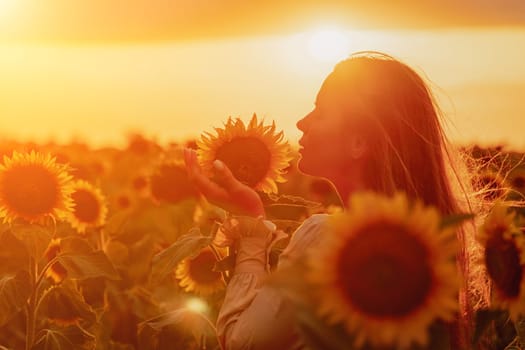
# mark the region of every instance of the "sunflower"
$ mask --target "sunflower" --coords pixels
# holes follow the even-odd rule
[[[283,141],[283,132],[275,133],[275,122],[270,125],[264,126],[262,121],[258,122],[255,113],[247,126],[238,118],[234,120],[229,118],[223,129],[215,128],[217,135],[206,133],[197,142],[199,148],[197,153],[204,170],[212,174],[213,162],[218,159],[224,162],[229,168],[237,179],[256,190],[269,193],[276,193],[278,189],[276,182],[285,182],[283,175],[291,159],[289,143]]]
[[[473,178],[474,183],[474,187],[478,189],[484,198],[492,201],[502,197],[505,195],[505,182],[499,173],[488,169],[483,171],[478,175]]]
[[[146,176],[140,175],[136,175],[131,181],[133,189],[138,192],[140,193],[144,191],[147,188],[148,184],[148,180]]]
[[[20,153],[14,150],[11,157],[4,156],[3,162],[0,166],[0,217],[3,217],[4,222],[11,222],[18,218],[31,222],[40,222],[47,217],[62,218],[70,210],[72,203],[70,196],[71,192],[71,176],[67,165],[57,163],[54,157],[48,154],[43,154],[33,151],[29,153]]]
[[[186,258],[178,265],[175,271],[175,278],[179,281],[179,285],[187,292],[193,292],[203,296],[210,295],[224,288],[224,284],[221,273],[213,270],[214,267],[217,260],[211,248],[206,247],[196,256],[192,258]]]
[[[70,224],[80,233],[84,233],[88,227],[98,227],[104,224],[108,210],[105,197],[98,188],[83,180],[76,180],[73,185],[73,192],[71,196],[73,200],[74,206],[68,217]]]
[[[49,278],[56,284],[60,283],[67,275],[66,269],[58,262],[56,262],[49,267],[46,272],[45,275]],[[49,262],[57,256],[60,252],[61,247],[60,246],[60,239],[52,239],[47,248],[44,254],[47,262]]]
[[[198,193],[196,189],[188,177],[186,169],[182,161],[174,159],[172,160],[165,160],[160,163],[149,179],[151,196],[157,202],[161,202],[176,203],[186,199],[197,197]]]
[[[516,320],[520,314],[525,315],[525,240],[523,235],[514,223],[515,213],[509,210],[501,202],[497,202],[479,230],[478,240],[484,248],[484,263],[488,274],[494,285],[494,295],[493,306],[508,310],[512,319]]]
[[[349,333],[354,336],[356,347],[368,343],[374,346],[394,346],[405,349],[413,342],[424,346],[428,341],[427,329],[436,319],[451,320],[458,307],[457,297],[459,284],[455,264],[456,245],[453,228],[440,229],[440,217],[436,209],[417,202],[410,206],[405,194],[396,194],[392,199],[368,193],[354,195],[350,200],[348,212],[331,216],[326,227],[331,233],[310,255],[311,270],[307,278],[319,290],[318,313],[332,323],[342,322]]]
[[[133,205],[133,198],[129,193],[123,192],[118,194],[113,198],[114,205],[116,210],[125,210],[131,208]]]

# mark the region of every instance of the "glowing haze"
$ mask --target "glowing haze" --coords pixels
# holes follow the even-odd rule
[[[501,0],[496,6],[490,1],[458,3],[451,0],[424,2],[404,0],[394,6],[386,1],[370,2],[358,1],[268,1],[256,6],[255,2],[233,1],[190,1],[156,2],[132,0],[124,6],[105,0],[78,1],[50,0],[44,5],[38,0],[0,0],[0,136],[40,140],[54,139],[65,142],[76,136],[99,145],[121,143],[127,131],[136,130],[163,141],[191,137],[220,124],[230,115],[247,119],[254,113],[277,122],[292,142],[297,140],[296,120],[311,109],[320,84],[335,62],[352,52],[362,50],[386,51],[413,66],[430,80],[451,123],[451,137],[458,142],[507,143],[517,147],[525,147],[525,140],[519,132],[525,128],[525,106],[522,102],[525,91],[525,46],[525,25],[525,1]]]

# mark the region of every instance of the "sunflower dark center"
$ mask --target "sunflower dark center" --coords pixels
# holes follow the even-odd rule
[[[338,267],[338,281],[342,290],[353,306],[372,317],[381,318],[393,318],[405,316],[416,310],[424,303],[432,289],[433,273],[428,260],[428,249],[420,239],[403,227],[387,223],[380,225],[366,227],[353,238],[349,240],[342,251]]]
[[[252,137],[237,137],[219,147],[216,153],[216,158],[224,162],[229,168],[237,179],[247,185],[253,187],[263,180],[267,174],[270,166],[271,154],[266,145],[259,139]]]
[[[98,217],[100,212],[100,205],[96,197],[89,191],[82,189],[77,189],[71,196],[74,203],[74,207],[73,211],[75,216],[79,221],[89,223],[95,222]]]
[[[4,173],[3,182],[1,185],[2,189],[2,197],[10,209],[21,216],[32,217],[50,213],[57,204],[60,193],[59,183],[56,175],[39,165],[30,165],[15,166]]]
[[[216,261],[214,254],[210,251],[204,250],[199,255],[194,258],[189,260],[189,275],[192,280],[199,284],[207,284],[212,283],[216,281],[221,278],[221,272],[213,271]]]
[[[490,239],[485,250],[485,260],[488,273],[499,291],[509,298],[514,298],[518,296],[520,292],[520,285],[522,277],[522,268],[520,264],[520,257],[518,249],[512,241],[506,240],[505,241],[501,235],[494,235],[492,239]]]
[[[154,198],[160,201],[164,201],[172,203],[176,203],[186,198],[197,195],[195,189],[188,178],[186,170],[183,167],[174,165],[162,165],[157,173],[150,178],[151,193]]]

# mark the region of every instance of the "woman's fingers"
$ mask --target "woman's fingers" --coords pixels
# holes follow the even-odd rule
[[[221,160],[214,160],[213,165],[215,174],[213,180],[207,177],[199,166],[197,159],[196,152],[190,149],[184,149],[184,158],[189,178],[203,195],[211,202],[231,212],[246,215],[264,215],[264,209],[258,194],[252,189],[247,186],[236,179],[230,169]]]
[[[243,184],[235,178],[231,171],[222,161],[217,159],[213,163],[217,180],[221,185],[225,187],[226,190],[232,190],[237,188]]]
[[[193,150],[185,148],[184,151],[184,158],[189,178],[196,186],[202,194],[212,200],[222,200],[227,197],[227,192],[216,183],[204,175],[197,161],[196,152]]]
[[[199,173],[194,175],[192,179],[201,193],[208,198],[215,201],[222,200],[228,196],[227,192],[216,183],[212,181],[208,178]]]
[[[209,187],[213,182],[208,179],[202,172],[197,160],[196,152],[192,149],[184,148],[184,155],[186,166],[188,170],[188,174],[190,178],[196,178],[200,184],[201,183],[207,187]],[[231,171],[222,161],[217,159],[213,163],[214,168],[215,172],[215,178],[221,186],[224,186],[226,190],[234,189],[238,187],[241,183],[235,178]]]

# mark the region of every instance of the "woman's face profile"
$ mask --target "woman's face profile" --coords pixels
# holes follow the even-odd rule
[[[297,122],[297,128],[303,132],[303,134],[299,141],[300,148],[299,149],[300,157],[298,165],[300,171],[309,175],[324,177],[331,179],[338,172],[344,169],[348,160],[345,153],[345,146],[348,141],[348,136],[354,132],[348,128],[344,120],[346,116],[339,101],[337,88],[327,80],[322,86],[317,96],[314,109],[303,118]]]

